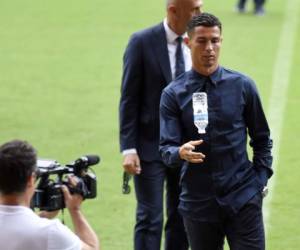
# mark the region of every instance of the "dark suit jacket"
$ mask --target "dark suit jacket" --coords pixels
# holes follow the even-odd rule
[[[121,151],[131,148],[136,148],[141,159],[147,161],[160,160],[158,149],[159,141],[159,106],[161,93],[166,84],[171,81],[171,72],[167,46],[166,34],[162,23],[157,25],[133,34],[130,39],[123,58],[123,72],[119,113],[120,127],[120,147]]]

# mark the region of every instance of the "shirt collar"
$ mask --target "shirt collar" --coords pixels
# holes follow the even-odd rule
[[[192,68],[191,73],[192,78],[203,81],[203,80],[210,79],[210,82],[214,85],[215,85],[220,81],[222,80],[222,68],[223,67],[219,66],[218,67],[211,75],[207,76],[205,76],[201,74]]]
[[[167,42],[170,43],[175,43],[176,39],[180,36],[174,32],[168,25],[167,20],[167,18],[165,18],[163,22],[164,27],[166,34]],[[184,38],[187,37],[187,33],[185,33],[181,36]]]

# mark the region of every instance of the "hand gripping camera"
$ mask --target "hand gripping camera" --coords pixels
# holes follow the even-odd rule
[[[90,166],[95,165],[101,160],[97,155],[88,155],[80,158],[71,163],[64,166],[60,165],[57,161],[40,159],[37,162],[37,186],[31,202],[31,207],[41,209],[39,210],[53,211],[65,208],[64,197],[61,188],[62,185],[66,185],[71,193],[77,193],[88,199],[95,198],[97,194],[97,184],[96,175],[89,168]],[[77,177],[78,182],[76,186],[72,187],[65,179],[65,174],[72,174]]]

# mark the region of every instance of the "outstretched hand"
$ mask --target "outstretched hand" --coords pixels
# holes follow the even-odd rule
[[[195,141],[190,141],[184,144],[179,148],[179,152],[180,158],[189,162],[194,163],[201,163],[204,161],[205,157],[205,155],[200,152],[196,152],[192,151],[195,150],[195,147],[203,143],[203,140],[197,140]]]

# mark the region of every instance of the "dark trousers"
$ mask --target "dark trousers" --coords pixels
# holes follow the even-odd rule
[[[265,2],[265,0],[254,0],[255,8],[256,12],[257,11],[263,8],[263,6]],[[245,3],[246,5],[247,0],[239,0],[238,3],[238,8],[243,9],[245,8]]]
[[[232,217],[226,217],[226,214],[222,215],[222,221],[218,222],[203,222],[184,217],[184,224],[186,228],[190,244],[192,250],[222,250],[223,248],[225,236],[226,237],[231,250],[265,250],[265,240],[262,213],[262,198],[261,194],[257,194],[235,215]]]
[[[166,179],[166,196],[167,220],[165,226],[165,250],[188,250],[188,243],[182,219],[178,212],[179,194],[179,179],[180,169],[173,169],[167,168],[162,162],[156,161],[158,162],[141,162],[142,172],[141,174],[134,177],[137,205],[134,245],[134,250],[160,250],[162,230],[163,226],[163,206],[164,183]]]

